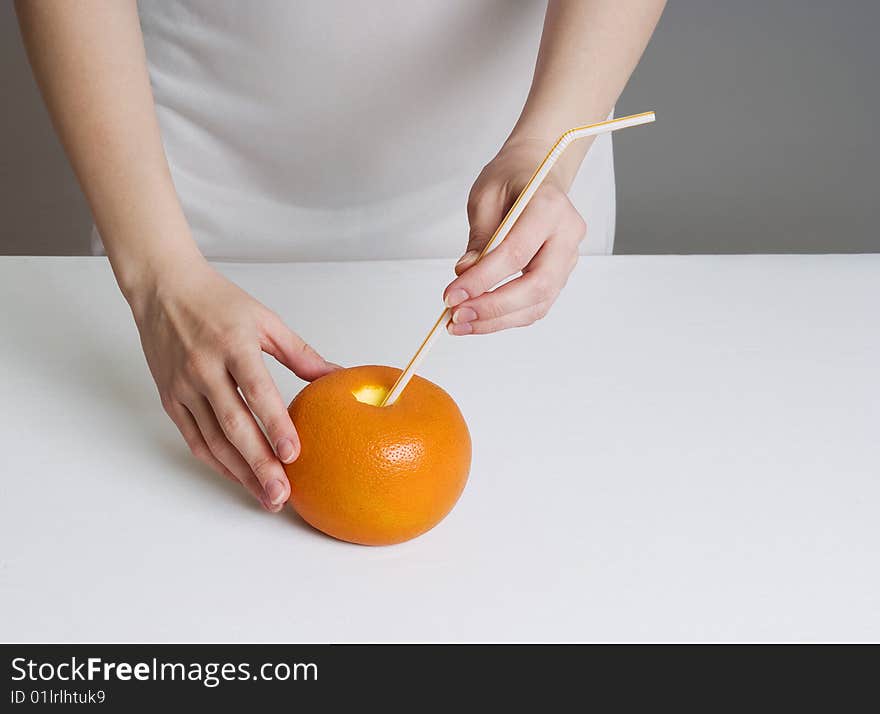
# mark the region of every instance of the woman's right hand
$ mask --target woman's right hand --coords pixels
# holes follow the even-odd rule
[[[285,405],[263,361],[262,352],[268,353],[304,380],[313,380],[339,367],[324,360],[274,313],[217,272],[202,259],[165,268],[159,277],[130,301],[146,358],[166,412],[177,426],[193,454],[219,474],[239,482],[272,513],[280,510],[291,492],[282,464],[294,461],[300,452],[299,440]]]

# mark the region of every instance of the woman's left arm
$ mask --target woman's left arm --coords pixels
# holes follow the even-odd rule
[[[567,192],[591,143],[586,139],[572,145],[554,167],[503,243],[474,266],[474,262],[545,154],[562,133],[573,126],[602,121],[608,116],[643,52],[665,6],[665,0],[549,0],[533,82],[526,104],[510,135],[497,155],[487,164],[472,187],[467,206],[470,229],[467,250],[456,266],[456,277],[443,292],[447,306],[454,308],[450,332],[461,335],[485,333],[530,324],[545,315],[555,300],[577,262],[579,245],[586,232],[586,223],[568,199]],[[492,291],[493,286],[521,270],[524,275]]]

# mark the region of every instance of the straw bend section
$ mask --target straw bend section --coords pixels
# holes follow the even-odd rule
[[[504,240],[554,165],[572,142],[584,138],[652,122],[656,119],[654,112],[646,112],[629,116],[574,128],[563,133],[543,160],[510,209],[496,231],[483,248],[475,264]],[[389,406],[397,400],[434,343],[441,333],[441,327],[445,329],[451,318],[451,308],[445,308],[391,389],[383,400],[380,406]]]

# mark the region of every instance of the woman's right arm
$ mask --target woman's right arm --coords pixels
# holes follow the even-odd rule
[[[156,116],[135,0],[78,0],[74,2],[56,2],[52,0],[17,0],[16,9],[30,62],[54,124],[90,206],[123,293],[131,301],[162,271],[162,266],[201,261],[176,194],[166,160]]]
[[[28,56],[53,122],[89,204],[121,290],[130,305],[139,330],[144,351],[165,408],[193,452],[217,472],[240,482],[271,511],[279,510],[289,496],[289,485],[279,459],[290,462],[299,454],[298,438],[283,401],[262,360],[261,351],[272,355],[304,379],[313,379],[333,368],[282,323],[276,315],[214,271],[199,252],[178,199],[165,155],[154,105],[135,0],[16,0],[16,9]],[[263,423],[269,440],[263,434],[253,414]]]

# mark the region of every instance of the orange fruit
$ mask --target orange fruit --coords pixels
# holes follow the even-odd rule
[[[382,366],[361,366],[334,371],[307,385],[290,404],[289,411],[301,440],[301,452],[296,461],[285,466],[291,486],[291,504],[303,519],[316,528],[336,538],[365,545],[386,545],[406,541],[427,531],[441,521],[453,507],[465,486],[471,461],[471,443],[467,426],[455,402],[446,392],[428,380],[415,376],[394,404],[384,407],[378,406],[399,375],[400,369]]]

